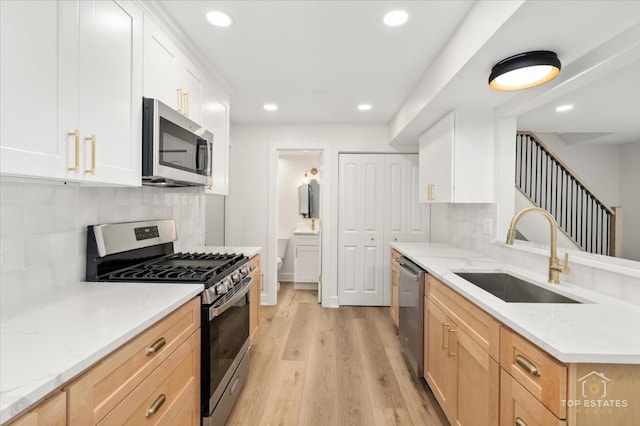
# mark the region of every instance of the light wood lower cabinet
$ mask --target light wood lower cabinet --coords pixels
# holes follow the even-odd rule
[[[500,426],[566,426],[566,421],[559,419],[538,400],[530,393],[516,380],[503,370],[501,372],[501,381],[500,422]]]
[[[402,255],[395,250],[391,250],[391,293],[390,314],[397,328],[399,324],[399,275],[398,258]]]
[[[257,338],[260,322],[260,306],[261,300],[262,280],[263,278],[260,263],[260,255],[258,254],[249,259],[253,269],[252,270],[251,275],[254,279],[253,285],[250,291],[250,343],[253,344]]]
[[[200,298],[196,297],[111,354],[64,388],[67,393],[68,420],[71,425],[112,424],[172,424],[170,418],[188,415],[194,418],[193,425],[199,424],[200,399]]]
[[[59,391],[53,396],[41,403],[36,408],[9,424],[9,426],[65,426],[67,421],[66,400],[66,392]]]
[[[424,366],[425,378],[450,422],[456,425],[497,425],[499,418],[499,363],[490,355],[498,352],[499,323],[436,279],[428,275],[425,296],[425,359]]]

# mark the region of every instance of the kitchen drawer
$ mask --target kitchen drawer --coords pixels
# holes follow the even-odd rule
[[[500,323],[488,314],[431,275],[427,274],[427,278],[425,290],[428,298],[434,302],[446,315],[456,322],[457,326],[461,329],[476,343],[494,359],[498,361],[500,348],[499,342],[500,336]]]
[[[566,426],[566,421],[559,419],[519,383],[501,368],[500,426]]]
[[[260,268],[260,254],[257,254],[250,258],[249,263],[252,267],[252,270],[259,270]]]
[[[55,395],[40,403],[36,408],[8,425],[9,426],[66,426],[66,392],[58,391]]]
[[[78,379],[65,388],[68,394],[68,414],[70,424],[86,425],[98,423],[128,395],[179,346],[200,327],[200,298],[196,297],[105,358]]]
[[[392,249],[391,252],[391,262],[396,264],[397,265],[398,263],[398,259],[403,256],[402,255],[401,253],[394,249]]]
[[[198,329],[157,368],[100,422],[99,426],[149,425],[163,424],[170,425],[175,424],[174,420],[185,408],[190,412],[199,410],[200,352],[200,329]],[[191,423],[195,426],[200,423],[198,418],[198,423]]]
[[[567,400],[567,367],[557,360],[513,331],[502,327],[500,338],[500,363],[502,367],[506,371],[559,418],[566,419],[566,408],[562,404],[562,400]]]

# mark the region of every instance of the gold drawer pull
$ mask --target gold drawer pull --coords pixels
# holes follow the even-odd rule
[[[519,365],[529,372],[531,375],[536,376],[540,376],[540,374],[538,368],[531,362],[524,357],[520,355],[517,355],[515,359],[517,364]]]
[[[515,426],[527,426],[527,423],[520,418],[521,417],[516,417],[515,422]]]
[[[147,356],[152,355],[158,352],[166,343],[166,342],[165,338],[161,337],[156,341],[149,347],[148,348],[146,354]]]
[[[442,349],[448,349],[448,330],[450,325],[447,323],[442,323]],[[445,338],[447,338],[446,341],[445,343]]]
[[[433,184],[428,184],[428,199],[429,201],[434,200],[433,191],[435,185]]]
[[[75,150],[74,163],[74,167],[69,167],[68,170],[71,171],[78,172],[79,170],[79,152],[80,146],[79,138],[80,140],[79,130],[76,129],[74,132],[69,132],[68,135],[70,136],[74,136]]]
[[[447,355],[450,356],[454,356],[456,355],[455,352],[451,352],[451,346],[449,336],[447,339],[448,346],[448,350]],[[454,329],[449,329],[447,333],[448,336],[450,334],[448,333],[452,333],[455,334],[456,330]]]
[[[165,402],[166,398],[165,394],[161,394],[151,405],[147,410],[146,413],[145,417],[148,418],[155,414],[161,407]]]

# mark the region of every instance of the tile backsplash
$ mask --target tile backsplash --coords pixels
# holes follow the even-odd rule
[[[95,224],[154,219],[175,219],[179,238],[182,245],[195,246],[204,245],[205,227],[205,194],[177,192],[171,189],[148,187],[135,188],[87,187],[75,184],[11,181],[3,178],[0,183],[0,301],[3,312],[15,302],[37,297],[43,289],[62,289],[70,284],[85,279],[86,226]]]
[[[488,220],[495,226],[497,210],[495,204],[433,204],[431,210],[431,241],[445,243],[458,247],[471,250],[541,274],[548,269],[548,252],[519,247],[505,246],[503,236],[498,236],[498,243],[495,236],[487,234],[483,229],[483,221]],[[622,266],[618,268],[609,266],[605,269],[586,257],[578,259],[576,254],[571,254],[570,259],[571,271],[569,275],[561,275],[561,281],[570,283],[640,305],[640,267],[634,262],[634,268]],[[563,256],[565,250],[559,248],[559,255]]]

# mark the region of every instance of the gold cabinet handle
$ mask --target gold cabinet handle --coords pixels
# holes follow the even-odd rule
[[[448,338],[448,330],[450,326],[450,324],[446,323],[442,323],[442,349],[448,349],[448,343],[449,345]],[[445,343],[445,339],[446,337],[446,341]]]
[[[165,402],[166,400],[166,395],[164,394],[160,394],[157,399],[153,402],[149,408],[147,409],[145,417],[148,418],[155,414],[161,407]]]
[[[456,330],[454,329],[449,328],[447,332],[447,338],[448,348],[447,355],[450,356],[454,356],[456,355],[454,351],[453,353],[451,350],[451,346],[453,345],[450,344],[449,333],[451,333],[455,334]]]
[[[181,87],[177,89],[178,95],[179,105],[177,111],[178,112],[182,114],[183,112],[183,103],[184,95],[183,88]]]
[[[532,375],[537,377],[540,376],[539,370],[537,366],[534,365],[534,364],[524,357],[520,355],[517,355],[515,359],[517,364],[524,368],[526,370]]]
[[[428,184],[428,197],[427,197],[429,201],[434,200],[433,191],[435,185],[433,184]]]
[[[152,355],[158,352],[166,343],[165,337],[161,337],[148,347],[146,354],[148,356]]]
[[[85,170],[85,173],[87,173],[95,175],[96,163],[96,139],[95,135],[91,135],[90,137],[85,137],[85,142],[87,141],[91,141],[91,168]]]
[[[190,113],[190,96],[188,92],[184,92],[183,95],[183,97],[185,101],[184,103],[185,107],[184,115],[188,117]]]
[[[517,426],[527,426],[527,423],[519,417],[516,417],[515,420],[514,425]]]
[[[68,136],[74,136],[75,150],[75,166],[73,167],[69,167],[68,169],[69,171],[73,171],[77,173],[79,170],[79,149],[80,141],[79,143],[80,138],[79,131],[77,128],[74,132],[70,132],[69,131]]]

